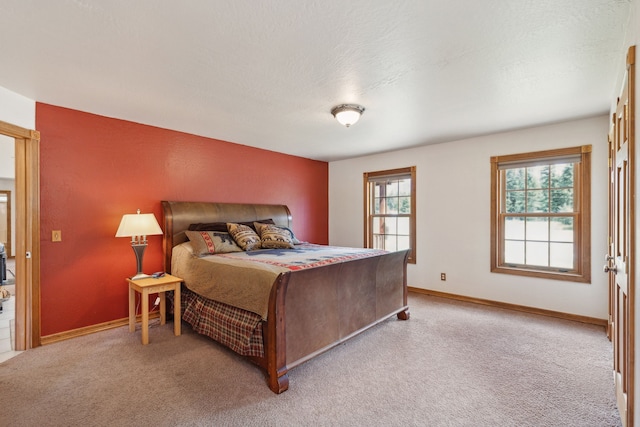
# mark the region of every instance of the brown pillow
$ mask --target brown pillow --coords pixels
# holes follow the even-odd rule
[[[292,237],[292,235],[288,229],[282,228],[274,225],[255,222],[254,224],[260,237],[262,248],[269,249],[294,248]]]
[[[227,223],[228,232],[239,246],[245,251],[249,251],[259,249],[261,249],[261,242],[260,238],[252,228],[246,225],[234,223]]]
[[[188,230],[199,231],[215,231],[228,232],[227,222],[214,222],[212,223],[195,223],[189,225]],[[254,224],[252,220],[251,222],[233,222],[240,224],[248,226],[255,230]],[[271,218],[257,221],[257,222],[269,224],[274,224],[274,222]]]
[[[218,222],[214,223],[197,223],[189,225],[188,230],[195,231],[209,231],[228,232],[227,225],[226,227],[226,222]]]
[[[236,243],[228,232],[206,231],[185,231],[186,234],[192,246],[194,255],[201,257],[218,253],[241,252],[242,250]]]

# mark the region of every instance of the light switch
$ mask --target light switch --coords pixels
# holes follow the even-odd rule
[[[52,233],[52,242],[60,242],[62,241],[61,234],[61,230],[53,230]]]

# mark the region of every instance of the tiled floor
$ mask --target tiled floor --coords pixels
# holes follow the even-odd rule
[[[1,303],[2,305],[2,312],[0,312],[0,363],[5,361],[19,354],[19,351],[14,351],[15,333],[15,325],[14,321],[15,317],[15,296],[12,295],[9,299]]]

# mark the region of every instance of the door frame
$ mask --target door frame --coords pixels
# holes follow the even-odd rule
[[[15,246],[16,272],[15,341],[15,350],[21,351],[40,346],[40,337],[41,333],[40,322],[40,219],[39,152],[40,135],[38,131],[26,129],[0,120],[0,134],[15,138],[15,196],[16,226]]]

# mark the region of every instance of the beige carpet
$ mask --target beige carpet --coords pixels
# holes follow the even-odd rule
[[[152,327],[149,346],[140,345],[140,332],[131,333],[124,327],[31,350],[0,364],[0,390],[4,404],[0,412],[0,423],[15,426],[151,426],[349,426],[619,426],[620,422],[615,405],[611,368],[611,346],[601,327],[410,294],[411,319],[406,322],[391,319],[348,342],[290,371],[290,390],[278,396],[270,392],[259,369],[206,338],[195,335],[185,323],[182,337],[173,337],[171,325]]]

